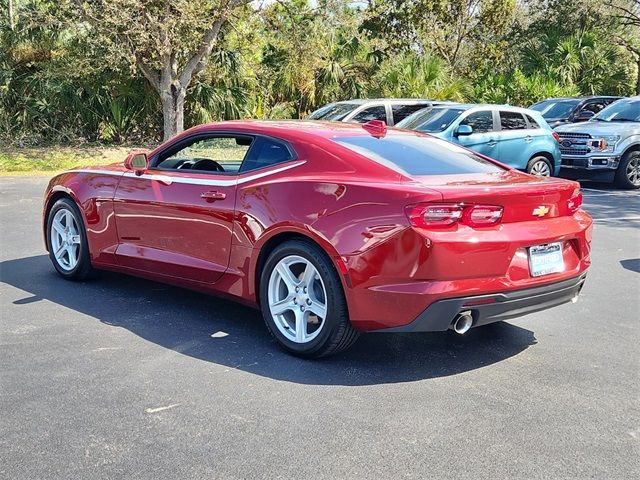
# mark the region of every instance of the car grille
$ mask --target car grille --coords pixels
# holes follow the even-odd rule
[[[587,161],[587,159],[583,158],[562,158],[561,165],[566,166],[580,167],[584,167],[586,168],[588,166]]]
[[[587,145],[587,140],[591,138],[591,135],[587,134],[578,133],[558,132],[560,139],[560,147],[561,155],[585,155],[589,153],[590,149]]]

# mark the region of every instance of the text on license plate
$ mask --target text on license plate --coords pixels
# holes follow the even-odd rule
[[[562,243],[551,243],[549,244],[529,247],[529,260],[531,275],[534,277],[565,271],[562,248]]]

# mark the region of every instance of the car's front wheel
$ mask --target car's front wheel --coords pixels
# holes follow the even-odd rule
[[[552,166],[550,162],[546,157],[542,156],[535,156],[528,162],[527,169],[527,173],[538,176],[548,177],[552,176],[553,171]]]
[[[615,175],[615,184],[618,188],[631,189],[636,189],[640,188],[640,151],[631,151],[624,155],[621,160]]]
[[[354,343],[359,334],[350,323],[345,297],[339,277],[330,260],[320,248],[310,242],[302,240],[292,240],[279,245],[269,256],[262,270],[260,285],[260,301],[265,323],[274,337],[285,350],[296,355],[309,358],[331,355],[346,349]]]
[[[55,268],[62,277],[71,280],[81,280],[86,278],[92,270],[84,225],[80,211],[74,202],[68,198],[62,198],[55,203],[50,210],[47,218],[46,231],[50,258]]]

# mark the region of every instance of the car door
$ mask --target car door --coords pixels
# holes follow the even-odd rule
[[[499,111],[500,125],[500,130],[497,134],[497,157],[493,157],[501,162],[515,168],[522,169],[526,168],[529,158],[525,155],[528,150],[528,145],[533,141],[533,137],[527,129],[527,123],[522,113],[515,111],[504,111]]]
[[[497,144],[495,122],[492,110],[477,110],[466,114],[459,122],[457,126],[464,125],[470,126],[473,130],[471,134],[463,136],[461,135],[454,137],[457,143],[465,147],[495,159],[497,159]]]
[[[218,280],[227,268],[229,260],[238,171],[254,139],[246,135],[209,133],[200,134],[177,141],[150,159],[150,168],[143,174],[125,173],[116,190],[114,201],[115,218],[119,241],[115,254],[120,265],[134,269],[209,284]]]

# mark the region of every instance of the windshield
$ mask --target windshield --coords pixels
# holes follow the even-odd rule
[[[309,115],[308,119],[315,120],[338,121],[342,120],[350,113],[357,108],[358,105],[346,103],[333,103],[320,108]]]
[[[580,100],[577,99],[573,100],[548,100],[532,105],[529,109],[539,111],[545,119],[554,118],[565,118],[569,117],[574,108],[579,104]]]
[[[423,132],[442,132],[465,110],[460,108],[429,108],[417,112],[398,123],[396,127],[400,128],[416,130]]]
[[[501,172],[505,170],[494,163],[488,161],[468,150],[441,139],[416,135],[388,135],[381,138],[365,135],[350,137],[336,137],[334,141],[374,161],[400,172],[410,175],[441,175]]]
[[[612,122],[619,121],[640,122],[640,98],[634,98],[636,99],[622,100],[613,103],[604,109],[592,118],[593,121],[601,121]]]

